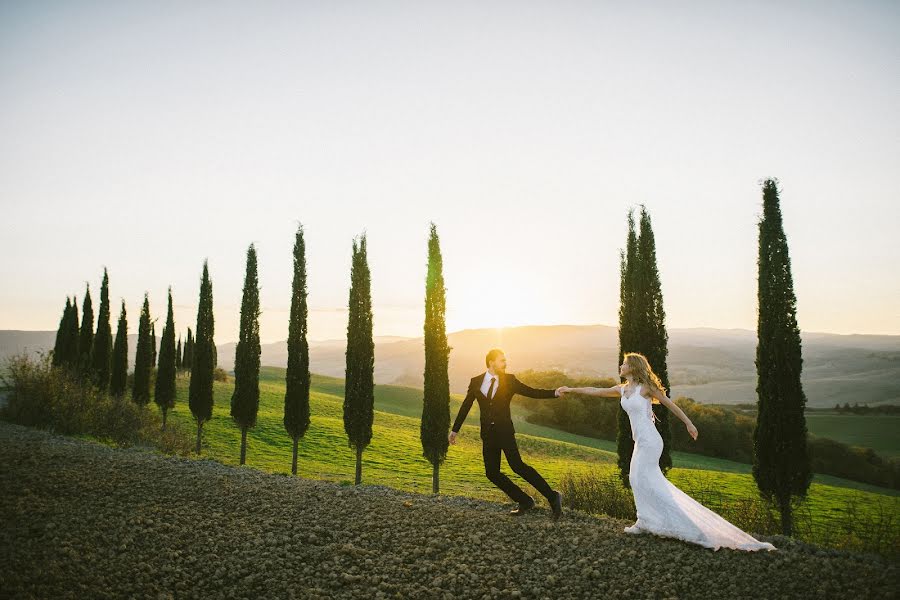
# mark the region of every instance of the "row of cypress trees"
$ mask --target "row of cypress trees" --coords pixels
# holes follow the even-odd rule
[[[366,233],[353,240],[347,335],[344,406],[344,429],[356,456],[355,484],[361,483],[363,450],[371,443],[374,414],[374,344],[370,270],[368,265]],[[200,453],[203,427],[212,418],[215,353],[212,285],[207,261],[203,263],[195,334],[188,328],[186,342],[176,341],[171,291],[169,287],[167,317],[161,340],[153,397],[162,412],[164,429],[167,415],[175,404],[175,374],[178,368],[190,368],[189,407],[197,425],[196,452]],[[446,457],[449,410],[448,347],[444,320],[445,297],[440,250],[436,227],[432,222],[428,246],[428,272],[426,284],[426,367],[421,438],[424,456],[434,465],[433,490],[439,492],[438,469]],[[309,369],[307,282],[304,233],[301,224],[296,232],[293,256],[294,267],[288,341],[288,359],[283,424],[293,443],[291,472],[296,475],[298,444],[310,426],[310,398],[311,377]],[[234,384],[230,413],[241,432],[240,464],[246,464],[247,432],[256,424],[259,402],[260,339],[259,326],[260,307],[257,252],[253,244],[248,248],[241,311],[239,338],[235,353]],[[103,365],[102,359],[79,353],[80,340],[94,341],[91,301],[88,293],[84,305],[87,316],[79,332],[76,304],[67,297],[53,355],[54,364]],[[134,401],[144,406],[150,402],[151,371],[155,362],[155,333],[146,292],[139,321],[132,391]],[[97,374],[95,382],[110,377],[109,392],[123,396],[127,382],[127,317],[123,300],[113,351],[114,361],[110,375]],[[108,318],[108,280],[105,271],[99,321]],[[96,353],[110,344],[93,343]],[[106,334],[100,326],[98,336]]]
[[[425,356],[423,402],[420,435],[423,455],[433,466],[432,489],[434,493],[439,493],[439,470],[447,455],[450,422],[449,361],[450,346],[447,339],[445,318],[446,302],[442,258],[436,225],[431,222],[428,243],[428,258],[425,291],[424,347]],[[367,256],[367,239],[364,233],[353,244],[347,337],[344,406],[344,426],[349,443],[356,453],[355,484],[361,483],[362,453],[371,441],[374,412],[374,348],[371,288],[371,276]],[[308,355],[304,367],[308,371]],[[292,362],[289,355],[289,371]]]
[[[355,483],[361,483],[362,453],[371,441],[374,412],[374,347],[370,273],[368,265],[366,234],[353,240],[347,338],[344,405],[344,426],[349,445],[356,451]],[[304,232],[301,224],[296,231],[293,254],[294,267],[289,325],[287,365],[283,424],[292,441],[291,471],[296,476],[299,439],[305,435],[311,423],[309,402],[311,383],[309,367],[307,279]],[[259,403],[260,342],[259,335],[260,301],[259,297],[258,256],[252,243],[248,249],[241,308],[239,337],[235,352],[234,387],[230,403],[230,415],[241,431],[240,464],[246,464],[247,432],[256,425]],[[196,337],[191,344],[193,359],[190,389],[190,408],[197,424],[197,441],[196,452],[200,453],[202,426],[212,418],[212,378],[215,347],[213,343],[212,287],[207,266],[204,262],[198,313]]]
[[[791,536],[793,529],[792,511],[795,502],[804,498],[811,482],[812,474],[807,448],[807,432],[804,413],[806,399],[800,380],[802,365],[801,339],[796,317],[796,297],[794,293],[787,242],[783,227],[777,179],[765,179],[763,183],[763,213],[759,223],[758,288],[758,339],[755,362],[757,369],[757,420],[753,435],[754,443],[753,475],[761,496],[780,512],[783,534]],[[655,242],[649,214],[642,204],[637,233],[633,211],[629,211],[626,247],[620,253],[619,365],[626,352],[638,352],[646,356],[666,390],[670,389],[667,368],[667,335],[660,280],[655,251]],[[620,406],[618,413],[617,443],[619,472],[623,485],[630,487],[628,476],[634,446],[627,414]],[[664,442],[658,465],[665,474],[672,467],[669,411],[662,405],[653,404],[653,409],[658,418],[656,425]]]
[[[100,316],[96,333],[94,329],[94,319],[93,304],[88,284],[83,302],[80,325],[76,298],[66,298],[66,303],[55,340],[51,363],[55,366],[64,366],[76,372],[86,380],[104,389],[104,380],[108,385],[112,364],[112,343],[109,318],[108,272],[104,267],[101,291],[101,299]]]
[[[108,272],[104,267],[96,333],[93,329],[93,310],[89,284],[83,301],[83,316],[80,326],[78,320],[77,299],[67,297],[51,356],[51,365],[70,369],[99,390],[117,397],[124,397],[128,390],[128,326],[125,302],[122,301],[114,340],[110,326],[109,280]],[[139,325],[134,374],[132,380],[131,397],[137,404],[146,405],[150,400],[151,373],[157,362],[155,331],[150,315],[148,298],[145,294]],[[175,373],[177,368],[171,291],[170,287],[167,320],[162,339],[156,376],[154,399],[163,412],[163,428],[165,424],[167,410],[175,404]]]
[[[758,341],[756,362],[758,374],[758,415],[754,438],[754,477],[762,496],[775,504],[781,514],[784,533],[792,533],[791,500],[804,497],[812,477],[806,448],[805,399],[799,377],[802,364],[799,332],[786,238],[783,230],[776,180],[763,182],[763,217],[759,224]],[[620,254],[619,364],[627,351],[646,355],[666,390],[670,389],[667,367],[668,340],[652,222],[643,204],[636,230],[633,210],[629,211],[626,247]],[[353,240],[345,370],[344,430],[356,456],[355,483],[361,483],[363,450],[371,443],[374,412],[374,349],[370,270],[368,265],[366,233]],[[445,321],[446,301],[440,247],[436,226],[430,223],[425,294],[423,407],[420,432],[423,455],[433,466],[433,492],[439,492],[439,470],[446,457],[449,423],[449,351]],[[196,452],[200,452],[203,425],[212,418],[215,357],[212,283],[204,260],[195,337],[189,328],[186,343],[175,345],[171,290],[154,397],[163,413],[163,427],[168,410],[174,406],[174,372],[180,366],[191,365],[189,405],[197,425]],[[54,350],[54,364],[67,364],[84,371],[99,386],[109,386],[112,393],[122,394],[127,373],[126,320],[123,302],[115,345],[111,343],[107,273],[104,269],[97,334],[93,334],[93,313],[88,289],[80,331],[76,305],[67,299]],[[301,225],[296,232],[283,425],[293,442],[292,473],[296,475],[298,444],[310,426],[310,385],[305,244]],[[259,325],[260,310],[257,254],[253,244],[248,248],[235,367],[235,382],[230,414],[241,431],[240,463],[245,464],[247,431],[255,426],[258,409],[260,356]],[[133,393],[136,402],[149,402],[149,371],[155,360],[155,337],[146,293],[140,321]],[[633,446],[627,414],[619,408],[617,441],[619,473],[626,488]],[[669,413],[663,405],[652,405],[664,445],[659,464],[665,474],[672,467]]]

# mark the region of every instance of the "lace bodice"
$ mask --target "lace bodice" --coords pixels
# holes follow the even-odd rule
[[[652,401],[641,394],[641,384],[637,383],[631,394],[626,395],[624,385],[620,389],[621,396],[620,404],[628,415],[631,426],[633,440],[638,440],[642,433],[647,433],[646,426],[648,425],[655,430],[653,423],[654,417],[652,409]]]

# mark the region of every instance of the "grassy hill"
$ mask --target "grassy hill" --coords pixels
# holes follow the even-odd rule
[[[900,457],[900,416],[879,414],[871,415],[864,415],[842,414],[816,411],[806,413],[806,419],[808,430],[813,434],[843,442],[847,444],[869,448],[886,457]]]
[[[377,386],[373,441],[363,456],[363,483],[387,485],[409,491],[430,492],[430,465],[422,458],[419,438],[420,390],[396,386]],[[312,425],[299,447],[298,472],[303,477],[350,483],[353,477],[354,457],[343,430],[342,409],[343,381],[333,378],[314,375],[311,397]],[[568,472],[578,473],[590,470],[611,470],[616,468],[612,442],[581,437],[526,423],[520,410],[514,414],[523,456],[554,485]],[[248,433],[248,465],[268,472],[288,473],[290,468],[290,441],[283,429],[284,368],[264,367],[261,373],[261,399],[257,426]],[[840,525],[848,509],[900,515],[900,496],[893,491],[830,477],[816,476],[806,506],[817,526]],[[484,477],[476,408],[472,411],[457,446],[452,447],[441,473],[442,493],[506,502],[507,498]],[[723,496],[736,500],[757,495],[748,465],[678,452],[674,457],[676,467],[670,473],[671,480],[681,487],[690,487],[702,480],[714,486]],[[215,382],[214,419],[204,427],[203,454],[227,464],[239,463],[239,431],[228,415],[233,382]],[[190,429],[194,427],[187,403],[188,377],[178,377],[178,402],[169,420]],[[525,488],[537,494],[504,465],[504,470]],[[461,398],[453,397],[450,415],[455,415]]]

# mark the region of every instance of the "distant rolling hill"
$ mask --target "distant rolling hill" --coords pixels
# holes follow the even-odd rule
[[[617,372],[617,328],[603,325],[556,325],[466,330],[450,333],[450,381],[453,392],[462,392],[471,376],[484,370],[483,356],[490,347],[499,346],[506,350],[512,372],[528,369],[559,369],[573,375],[612,376]],[[803,331],[803,384],[811,407],[829,407],[847,402],[873,405],[900,402],[900,336],[882,335],[843,335]],[[689,328],[669,330],[669,371],[673,396],[689,396],[700,402],[730,404],[756,402],[755,331],[738,329]],[[424,361],[422,338],[376,337],[375,378],[378,383],[421,387]],[[344,375],[345,343],[342,339],[310,343],[311,371],[340,378]],[[26,348],[32,350],[52,347],[55,331],[0,331],[0,357]],[[286,342],[263,344],[261,361],[263,365],[286,366]],[[218,345],[218,364],[229,371],[233,366],[235,343]],[[132,363],[136,337],[129,337],[130,359]]]

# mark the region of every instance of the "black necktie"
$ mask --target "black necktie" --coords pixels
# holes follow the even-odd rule
[[[488,400],[492,399],[492,395],[494,388],[494,384],[496,380],[497,379],[492,377],[488,392],[486,396]]]

